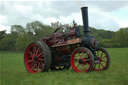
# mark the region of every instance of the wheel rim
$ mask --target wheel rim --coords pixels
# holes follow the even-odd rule
[[[42,71],[44,65],[44,61],[43,50],[40,45],[36,43],[33,43],[29,45],[26,50],[24,58],[25,63],[26,67],[26,69],[29,71],[27,72],[34,73]]]
[[[105,70],[106,67],[108,62],[108,57],[107,53],[104,53],[106,52],[101,49],[98,49],[96,52],[96,57],[98,58],[98,62],[95,63],[94,70],[98,71]]]
[[[74,51],[72,55],[71,60],[72,68],[77,72],[88,72],[90,68],[92,61],[91,63],[91,58],[89,52],[85,49],[78,49]]]

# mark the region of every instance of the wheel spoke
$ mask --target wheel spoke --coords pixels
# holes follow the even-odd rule
[[[102,51],[100,58],[102,58],[103,54],[103,53]]]
[[[79,52],[79,56],[82,57],[83,57],[83,55],[84,51],[82,49],[82,53],[80,50]]]
[[[89,55],[87,54],[86,54],[85,58]]]
[[[38,47],[38,49],[36,50],[36,54],[37,56],[40,48],[40,47]]]
[[[36,71],[38,71],[38,64],[37,62],[35,67]]]
[[[40,62],[41,66],[43,67],[44,66],[43,62]]]
[[[27,63],[34,62],[31,60],[27,60]]]
[[[34,63],[31,69],[31,70],[35,70],[34,69],[36,65],[36,63]]]
[[[43,53],[44,52],[41,52],[36,56],[40,57]]]
[[[89,57],[88,52],[85,57],[86,59],[84,59],[84,61],[86,64],[89,64],[89,63],[87,63],[87,61],[90,61]],[[87,56],[88,56],[88,57]],[[87,57],[87,58],[86,57]]]
[[[32,55],[31,56],[32,59],[33,54],[30,50],[28,54]]]
[[[107,57],[105,56],[103,57],[101,58],[103,59]]]
[[[104,65],[101,63],[100,63],[103,68],[104,68]]]
[[[39,58],[40,61],[44,61],[44,59]]]
[[[95,64],[95,68],[97,68],[97,65],[99,64]]]
[[[80,58],[81,56],[81,54],[79,53]]]
[[[80,59],[82,59],[82,61],[86,62],[86,61],[80,54],[79,52]]]
[[[34,47],[32,50],[33,51],[33,55],[36,55],[36,51]]]
[[[108,62],[104,60],[103,60],[102,61],[106,63]]]
[[[79,62],[76,67],[78,68],[79,66]]]
[[[82,60],[85,64],[89,64],[86,62],[86,59],[82,58]]]
[[[99,65],[99,70],[100,68],[100,63]]]
[[[35,64],[34,60],[31,64],[33,66]]]
[[[82,50],[82,58],[84,54],[84,50]]]
[[[38,70],[36,71],[40,72],[41,70],[39,65],[39,61],[37,64],[38,68],[37,67]]]
[[[42,69],[42,66],[39,61],[38,64]]]
[[[86,69],[82,63],[81,66],[81,68],[82,66],[81,71],[85,70],[83,71],[87,70]]]
[[[99,51],[97,51],[97,56],[99,56]]]
[[[86,64],[82,63],[82,67],[86,69],[86,67],[88,65],[87,63],[85,67],[85,65]]]

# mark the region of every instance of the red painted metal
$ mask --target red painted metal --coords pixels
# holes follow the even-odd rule
[[[71,57],[71,61],[72,67],[76,72],[88,72],[90,68],[91,62],[91,57],[88,52],[88,51],[82,48],[77,48],[79,49],[76,49],[73,53]]]
[[[75,38],[75,34],[74,36],[75,31],[75,27],[73,27],[69,33],[69,36],[73,38]]]
[[[44,63],[43,49],[40,47],[40,45],[33,43],[29,45],[26,50],[24,58],[25,63],[26,67],[26,68],[30,73],[34,73],[42,71],[42,70]]]
[[[66,37],[65,39],[63,32],[58,32],[59,29],[63,29],[61,28],[56,28],[56,29],[51,36],[47,37],[44,37],[39,40],[44,42],[50,47],[57,44],[69,44],[67,43],[68,39]],[[75,35],[75,29],[76,31],[75,26],[73,26],[70,31],[66,34],[66,35],[71,39],[69,40],[74,39],[76,38]]]

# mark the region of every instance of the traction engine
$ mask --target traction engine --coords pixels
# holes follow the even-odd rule
[[[74,21],[73,24],[73,25],[68,32],[63,32],[65,31],[64,29],[60,27],[55,30],[51,36],[42,38],[38,41],[33,42],[28,45],[26,49],[24,54],[24,58],[25,66],[28,72],[33,73],[42,72],[50,70],[58,70],[69,69],[70,67],[71,66],[74,71],[77,72],[89,72],[94,70],[96,71],[100,71],[108,69],[110,64],[110,58],[108,53],[105,48],[98,47],[97,43],[96,38],[90,35],[90,30],[88,26],[88,9],[87,7],[83,7],[81,8],[83,21],[84,34],[82,37],[80,34],[80,29]],[[63,31],[60,31],[61,30]]]

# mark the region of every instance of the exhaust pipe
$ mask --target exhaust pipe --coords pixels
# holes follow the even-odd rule
[[[89,36],[90,34],[90,32],[88,24],[88,7],[83,7],[81,8],[83,21],[84,32],[85,36]]]

